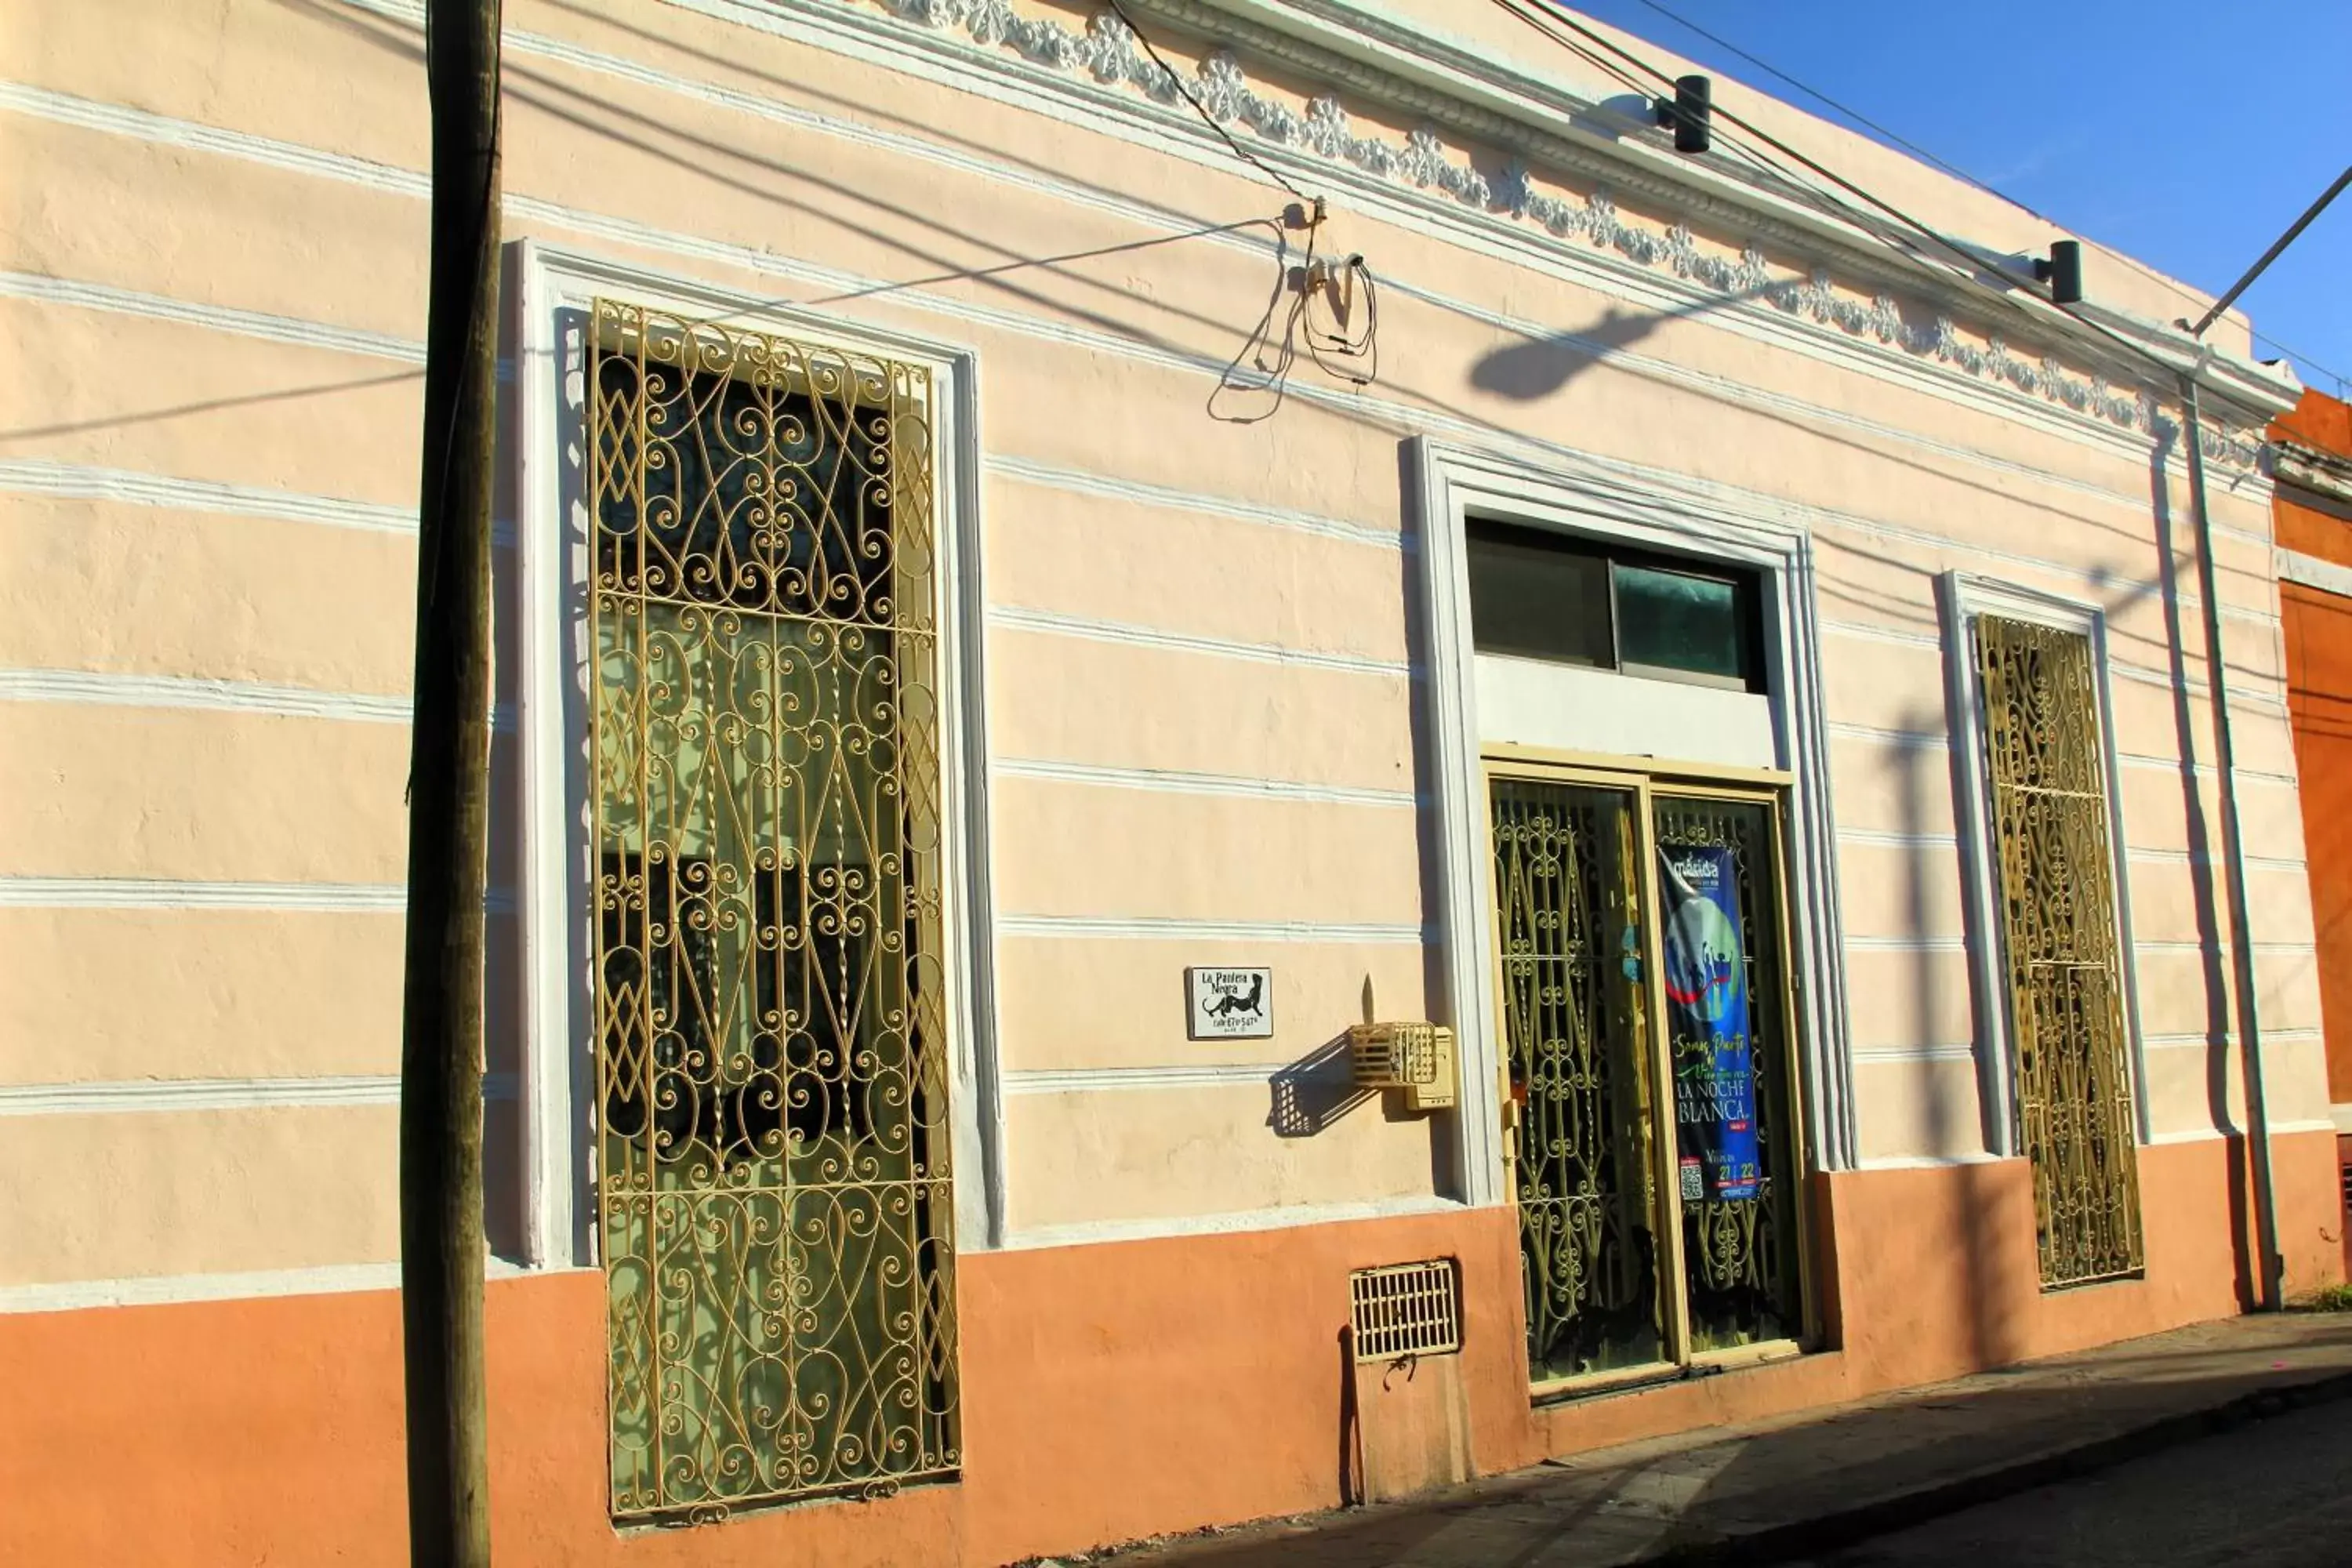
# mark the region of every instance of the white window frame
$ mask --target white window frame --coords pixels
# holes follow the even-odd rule
[[[1990,789],[1982,732],[1982,700],[1973,641],[1973,620],[1985,614],[2084,635],[2090,640],[2107,807],[2127,1072],[2139,1144],[2153,1142],[2138,1000],[2119,763],[2113,716],[2105,612],[2096,604],[2005,581],[1954,570],[1942,574],[1937,583],[1953,750],[1961,779],[1959,835],[1980,1086],[1990,1152],[2003,1159],[2021,1156],[2006,967],[2001,952],[1999,854],[1992,837]]]
[[[508,247],[514,285],[515,498],[512,602],[519,605],[517,715],[520,745],[520,1098],[525,1262],[537,1268],[596,1266],[593,959],[587,763],[590,663],[585,647],[588,551],[585,496],[584,314],[599,295],[694,318],[713,318],[922,365],[933,375],[941,716],[942,827],[946,841],[943,935],[957,1251],[988,1250],[1003,1244],[1003,1111],[996,1048],[983,674],[978,363],[975,352],[526,239]]]
[[[1761,581],[1766,679],[1783,767],[1793,778],[1786,836],[1790,975],[1798,987],[1809,1160],[1815,1169],[1849,1169],[1856,1163],[1851,1069],[1811,537],[1800,512],[1735,512],[1698,480],[1675,489],[1620,480],[1593,465],[1570,469],[1556,457],[1530,460],[1418,437],[1411,445],[1420,516],[1413,563],[1428,658],[1425,686],[1435,798],[1444,1005],[1460,1047],[1461,1100],[1455,1121],[1455,1190],[1473,1205],[1505,1202],[1498,1079],[1502,1045],[1497,1036],[1488,813],[1481,762],[1465,534],[1472,513],[1609,543],[1675,553],[1755,572]]]

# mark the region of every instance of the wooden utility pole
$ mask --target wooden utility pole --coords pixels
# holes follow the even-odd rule
[[[412,749],[401,1131],[401,1235],[410,1543],[414,1568],[486,1568],[489,1556],[483,1315],[482,1121],[484,936],[491,658],[490,572],[499,239],[499,0],[426,0],[426,69],[431,114],[430,293],[424,414]]]

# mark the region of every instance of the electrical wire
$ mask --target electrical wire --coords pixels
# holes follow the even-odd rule
[[[1654,0],[1636,0],[1642,5],[1826,106],[1902,150],[1906,151],[1941,170],[2055,226],[2064,226],[2017,198],[1803,81],[1778,68],[1762,58],[1681,16]]]
[[[1211,114],[1181,74],[1163,58],[1119,0],[1108,0],[1111,9],[1129,29],[1151,60],[1158,65],[1169,81],[1202,120],[1238,158],[1248,163],[1304,204],[1314,201],[1302,189],[1242,144],[1224,126]]]
[[[1939,155],[1726,38],[1701,26],[1655,0],[1636,0],[1641,5],[1830,108],[1897,148],[1910,153],[1934,166],[2053,226],[2064,230],[2070,226],[2013,194]],[[2102,247],[2102,253],[2168,289],[2181,289],[2185,284],[2126,252]],[[2325,370],[2317,362],[2270,339],[2274,346]]]
[[[1964,281],[2014,308],[2014,301],[2005,289],[2000,289],[1980,276],[1981,259],[1958,242],[1718,104],[1712,106],[1711,114],[1854,195],[1954,259],[1942,265]],[[1542,21],[1511,0],[1494,0],[1495,4],[1540,33],[1589,59],[1587,53],[1558,37],[1546,24],[1554,22],[1621,58],[1663,85],[1672,86],[1671,75],[1560,12],[1544,6]],[[2065,312],[2074,321],[2172,377],[2180,374],[2182,369],[2143,345],[2074,310]],[[1851,223],[1864,216],[1832,196],[1824,211]],[[1877,221],[1864,221],[1859,226],[1885,241]],[[1934,261],[1907,242],[1902,247],[1919,260]],[[1724,136],[1727,144],[1738,149],[1738,137]]]
[[[1261,318],[1227,365],[1207,399],[1210,416],[1232,424],[1255,424],[1273,416],[1286,402],[1290,377],[1303,345],[1310,361],[1328,374],[1359,388],[1371,384],[1378,374],[1378,286],[1360,255],[1351,255],[1340,265],[1349,278],[1363,285],[1365,314],[1361,332],[1351,335],[1336,302],[1327,298],[1323,305],[1332,326],[1318,326],[1314,316],[1314,298],[1339,288],[1328,265],[1318,269],[1319,218],[1309,222],[1306,247],[1299,266],[1290,265],[1286,238],[1277,234],[1276,282]],[[1267,395],[1271,398],[1262,408],[1230,413],[1220,406],[1234,395]],[[1280,308],[1285,294],[1293,296],[1286,312]],[[1244,363],[1250,365],[1255,375],[1243,375]],[[1278,312],[1282,317],[1278,338],[1275,327]]]
[[[2327,376],[2336,384],[2339,398],[2343,397],[2348,388],[2352,388],[2352,378],[2309,355],[2262,331],[2250,329],[2250,336],[2258,342],[2265,343],[2292,359],[2296,360]]]
[[[2068,226],[2021,200],[1915,142],[1654,0],[1638,0],[1639,4],[1826,105],[1901,149],[2056,228]],[[1955,242],[1790,149],[1718,106],[1713,113],[1744,129],[1862,197],[1969,263],[1960,271],[1969,281],[1982,283],[1976,274],[1980,263]],[[1667,74],[1546,6],[1547,15],[1632,62],[1662,83],[1672,83]],[[2341,390],[2352,379],[2264,332],[2252,334],[2335,380]],[[2182,289],[2185,285],[2123,251],[2103,248],[2102,253],[2168,289]],[[2150,353],[2143,347],[2069,310],[2072,318],[2172,374],[2179,369]],[[1554,40],[1618,80],[1645,94],[1647,89],[1570,40]],[[1504,7],[1543,31],[1539,24],[1503,0]],[[1725,140],[1733,152],[1748,153],[1735,137]],[[1770,171],[1785,180],[1786,171]],[[1764,166],[1752,156],[1747,162]]]

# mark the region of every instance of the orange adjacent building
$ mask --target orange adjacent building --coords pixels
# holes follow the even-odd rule
[[[2257,1287],[2238,1003],[2258,1007],[2278,1244],[2290,1291],[2340,1279],[2338,1009],[2334,718],[2352,655],[2331,633],[2346,447],[2294,385],[2226,315],[2203,358],[2169,325],[2209,301],[2086,243],[2087,304],[2061,310],[2030,266],[2058,237],[2032,214],[1727,81],[1712,100],[2001,264],[1964,279],[1717,127],[1695,155],[1536,8],[1425,0],[512,0],[508,8],[488,1085],[490,1510],[502,1563],[982,1565],[1396,1492],[1622,1439],[1812,1405],[2242,1310]],[[417,0],[15,0],[0,37],[0,1563],[178,1565],[404,1561],[395,1136],[428,146]],[[2254,995],[2235,994],[2188,441],[2201,443],[2238,775]],[[1601,32],[1623,69],[1687,70],[1642,40]],[[2195,366],[2206,422],[2184,430],[2179,375]]]
[[[2306,390],[2294,411],[2276,421],[2271,430],[2276,492],[2276,542],[2284,643],[2315,921],[2316,981],[2326,1036],[2328,1088],[2344,1168],[2352,1173],[2352,406],[2315,390]]]

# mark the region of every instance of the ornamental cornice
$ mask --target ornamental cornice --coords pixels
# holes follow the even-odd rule
[[[1230,40],[1312,86],[1303,107],[1254,83],[1231,48],[1213,48],[1187,85],[1214,120],[1246,131],[1276,153],[1340,166],[1473,219],[1523,232],[1532,227],[1562,250],[1588,248],[1675,279],[1706,300],[1748,299],[1860,347],[1875,347],[2105,426],[2162,441],[2179,431],[2152,390],[2135,382],[2165,383],[2150,366],[2076,336],[2068,347],[2105,368],[2072,369],[2052,353],[2014,349],[2001,331],[1963,325],[1943,310],[1906,309],[1891,290],[1840,286],[1819,260],[1786,271],[1768,262],[1759,237],[1798,257],[1827,251],[1851,272],[1926,287],[1934,280],[1855,230],[1853,242],[1824,231],[1834,220],[1789,221],[1768,209],[1778,199],[1755,180],[1723,194],[1646,170],[1448,89],[1236,15],[1235,0],[1127,0],[1182,32],[1215,43]],[[1189,117],[1181,96],[1117,14],[1098,12],[1077,32],[1054,16],[1024,14],[1007,0],[843,0],[955,38],[982,56],[1009,52],[1049,71],[1132,93]],[[2260,425],[2216,423],[2200,433],[2208,460],[2241,468],[2256,468],[2264,451]],[[1621,216],[1615,193],[1620,187],[1738,237],[1736,254],[1700,244],[1686,216],[1668,224]],[[1333,88],[1425,121],[1402,137],[1359,133]],[[1371,33],[1372,45],[1395,47],[1381,32],[1447,57],[1446,47],[1322,0],[1293,2]],[[1591,108],[1538,81],[1512,79],[1512,89],[1558,115]],[[1440,129],[1500,150],[1507,159],[1490,179]],[[2033,336],[2063,334],[2064,321],[2043,321],[2018,305],[2008,312]],[[2237,374],[2221,391],[2236,401],[2281,395]],[[1555,170],[1583,177],[1590,189],[1546,190]]]
[[[2352,458],[2290,437],[2273,437],[2273,476],[2278,482],[2293,485],[2341,502],[2352,503]]]

